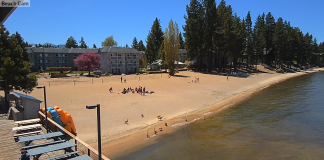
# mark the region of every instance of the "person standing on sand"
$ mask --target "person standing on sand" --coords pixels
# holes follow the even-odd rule
[[[121,77],[121,83],[122,81],[122,75]]]
[[[228,80],[228,73],[227,75],[227,82]]]

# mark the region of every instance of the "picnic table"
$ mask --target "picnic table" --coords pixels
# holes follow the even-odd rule
[[[33,119],[32,119],[20,121],[13,122],[18,125],[18,127],[22,125],[30,124],[34,124],[40,122],[40,119],[39,118]]]
[[[17,127],[13,127],[12,130],[15,131],[23,131],[32,129],[36,129],[41,128],[41,124],[33,124],[35,125],[30,125]]]
[[[58,137],[63,136],[63,133],[59,132],[54,132],[52,133],[44,134],[32,136],[24,137],[20,138],[18,142],[20,143],[24,142],[26,147],[27,146],[33,141],[36,140],[46,139],[53,138],[54,140],[58,140]]]
[[[67,152],[72,152],[74,151],[70,148],[75,146],[77,145],[73,142],[63,142],[65,143],[60,143],[52,145],[51,145],[44,147],[32,149],[28,150],[28,154],[33,157],[37,159],[43,154],[45,153],[61,150],[65,150]]]

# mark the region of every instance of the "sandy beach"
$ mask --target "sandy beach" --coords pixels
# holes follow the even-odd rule
[[[227,80],[226,76],[207,74],[189,71],[182,71],[169,79],[168,74],[132,75],[121,76],[127,79],[126,83],[120,81],[121,75],[116,75],[108,77],[93,78],[87,77],[54,78],[50,79],[40,78],[38,82],[40,86],[46,86],[48,107],[58,106],[72,115],[77,131],[79,138],[96,148],[97,132],[97,123],[96,110],[87,110],[85,106],[99,104],[101,105],[101,122],[103,145],[103,154],[108,156],[124,149],[145,141],[147,130],[150,136],[154,135],[153,130],[163,126],[163,131],[158,131],[158,134],[168,133],[177,128],[169,126],[185,123],[185,117],[187,117],[187,123],[203,116],[207,118],[209,113],[213,113],[225,107],[238,102],[253,93],[270,85],[284,80],[293,77],[313,72],[313,71],[282,74],[272,72],[266,73],[253,74],[247,78],[231,77]],[[147,91],[153,91],[155,93],[142,95],[135,93],[121,94],[123,88],[134,88],[140,86],[145,87]],[[43,101],[43,90],[35,89],[30,95]],[[199,83],[190,83],[195,77],[199,77]],[[158,114],[164,116],[160,122],[157,118]],[[111,86],[113,89],[113,93],[108,92]],[[169,127],[164,127],[166,121]],[[124,123],[128,118],[128,124]],[[40,106],[44,108],[44,103]]]

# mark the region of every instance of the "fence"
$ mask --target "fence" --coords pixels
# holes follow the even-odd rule
[[[48,118],[48,124],[50,128],[51,131],[57,131],[59,130],[64,133],[65,137],[71,141],[73,140],[74,141],[76,145],[74,149],[75,151],[79,151],[79,155],[83,155],[85,154],[92,158],[94,160],[98,160],[98,151],[93,148],[84,142],[76,136],[71,133],[61,126],[59,125],[55,122],[52,119]],[[41,112],[39,112],[39,116],[41,119],[45,119],[45,115]],[[102,156],[102,160],[108,160],[110,159],[103,155]],[[40,122],[43,124],[41,125],[45,126],[45,120]]]

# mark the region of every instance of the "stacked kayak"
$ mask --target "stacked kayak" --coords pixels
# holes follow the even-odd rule
[[[76,134],[76,128],[74,124],[73,120],[70,114],[69,114],[65,111],[64,111],[60,108],[57,106],[52,107],[48,107],[47,110],[48,110],[47,113],[48,118],[50,118],[56,122],[58,124],[63,127],[70,132]],[[45,109],[43,108],[41,108],[41,112],[44,113],[45,111]],[[43,118],[42,119],[43,121]]]

